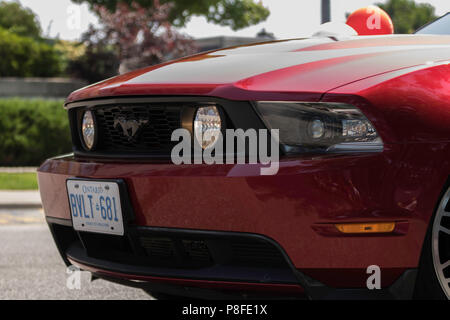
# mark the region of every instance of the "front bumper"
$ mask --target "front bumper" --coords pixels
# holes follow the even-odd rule
[[[387,146],[384,154],[282,160],[277,176],[259,176],[259,165],[226,165],[214,166],[200,165],[178,166],[167,164],[104,162],[77,160],[70,156],[48,160],[39,170],[39,183],[44,209],[50,225],[70,224],[70,214],[64,181],[70,177],[97,179],[123,179],[127,186],[135,218],[133,225],[137,228],[155,228],[166,230],[189,230],[261,237],[275,246],[286,264],[281,274],[272,272],[262,264],[262,269],[240,273],[235,270],[220,270],[221,276],[215,273],[208,277],[204,269],[201,274],[183,273],[159,273],[154,270],[141,271],[129,269],[130,263],[120,266],[103,265],[91,260],[88,251],[75,250],[54,237],[67,263],[76,263],[104,276],[125,279],[145,276],[150,283],[156,278],[201,283],[215,283],[214,287],[246,284],[261,291],[263,287],[295,295],[302,292],[302,288],[319,296],[325,296],[323,288],[365,289],[367,277],[366,267],[376,264],[382,269],[382,288],[393,287],[407,270],[417,268],[422,245],[428,222],[440,192],[439,179],[429,179],[421,185],[406,185],[411,166],[406,174],[395,165],[403,156]],[[321,232],[338,222],[395,221],[409,226],[403,234],[349,237]],[[99,259],[110,264],[109,258]]]

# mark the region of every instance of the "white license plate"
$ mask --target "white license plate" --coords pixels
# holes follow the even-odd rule
[[[73,228],[78,231],[84,231],[107,234],[120,235],[124,235],[124,228],[119,186],[116,182],[93,181],[81,180],[66,180],[69,203],[73,224]]]

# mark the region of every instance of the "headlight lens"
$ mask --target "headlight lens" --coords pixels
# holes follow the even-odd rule
[[[257,108],[269,129],[279,129],[280,141],[285,153],[326,152],[378,152],[383,150],[383,144],[375,129],[370,122],[359,109],[351,105],[338,103],[306,103],[284,102],[257,102]]]
[[[87,150],[92,150],[94,146],[96,139],[96,129],[94,117],[93,113],[90,111],[85,111],[83,115],[82,122],[82,134],[84,145]]]
[[[204,149],[212,147],[217,143],[220,134],[222,130],[222,120],[218,108],[214,106],[207,106],[198,108],[195,116],[194,123],[194,133],[196,140],[200,146]]]

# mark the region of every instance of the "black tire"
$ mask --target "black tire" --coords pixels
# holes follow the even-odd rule
[[[437,215],[441,205],[442,205],[444,197],[450,190],[448,182],[441,195],[432,218],[430,221],[429,225],[423,246],[416,283],[414,294],[414,298],[424,300],[447,300],[447,297],[441,285],[435,267],[433,259],[433,230],[436,220],[441,218]]]

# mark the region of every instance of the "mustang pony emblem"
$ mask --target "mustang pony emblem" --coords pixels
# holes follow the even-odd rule
[[[114,120],[114,128],[116,128],[120,125],[122,129],[123,133],[128,139],[130,141],[134,138],[139,131],[142,125],[148,124],[149,120],[137,120],[131,119],[133,120],[128,120],[124,117],[120,117]]]

